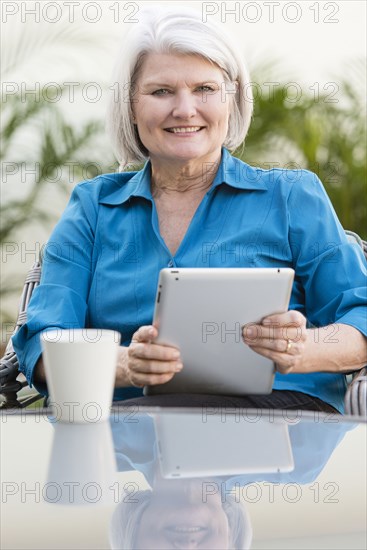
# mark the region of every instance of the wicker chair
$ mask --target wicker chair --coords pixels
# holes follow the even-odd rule
[[[350,415],[361,416],[367,418],[367,365],[359,371],[352,373],[352,380],[348,386],[345,398],[345,413]],[[353,243],[357,243],[362,249],[367,260],[367,242],[361,239],[356,233],[346,230],[345,232],[349,241]]]
[[[25,376],[19,372],[19,363],[10,338],[7,345],[4,356],[0,359],[0,394],[4,399],[0,404],[0,408],[24,408],[43,397],[42,395],[34,393],[23,398],[19,397],[17,393],[28,386]],[[20,301],[18,317],[13,334],[17,333],[22,325],[26,322],[27,308],[33,292],[40,282],[41,272],[41,264],[38,260],[31,268],[26,277]]]
[[[28,386],[27,382],[23,374],[19,372],[19,363],[11,341],[9,340],[4,357],[0,359],[0,394],[4,399],[0,406],[0,408],[24,408],[44,397],[40,394],[27,395],[24,397],[19,397],[17,393]],[[352,379],[349,383],[345,397],[345,410],[346,414],[367,417],[367,367],[364,368],[351,374]],[[19,308],[19,313],[14,333],[15,334],[26,321],[26,313],[29,302],[34,289],[39,285],[41,273],[41,266],[40,262],[36,262],[28,273],[25,282]],[[345,231],[349,241],[353,243],[357,243],[362,249],[367,259],[367,242],[362,240],[357,234],[350,231]]]

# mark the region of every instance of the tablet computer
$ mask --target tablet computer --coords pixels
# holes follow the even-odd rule
[[[268,315],[287,311],[294,277],[294,270],[290,268],[164,268],[160,273],[155,303],[154,322],[157,326],[159,334],[156,342],[180,348],[183,365],[182,371],[178,373],[166,384],[144,387],[144,394],[149,395],[173,393],[192,393],[230,395],[263,394],[271,394],[275,369],[273,362],[250,349],[242,340],[242,326],[252,323],[259,323],[261,319]]]
[[[239,413],[208,415],[205,423],[202,414],[165,413],[153,416],[158,452],[159,464],[162,477],[167,479],[263,473],[277,473],[294,471],[294,462],[287,424],[283,418],[269,418],[265,417],[247,418]]]

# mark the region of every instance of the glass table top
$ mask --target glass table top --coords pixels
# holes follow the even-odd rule
[[[0,418],[1,472],[1,549],[96,549],[113,548],[138,549],[315,548],[366,548],[366,423],[353,418],[314,412],[237,409],[206,407],[194,409],[128,408],[112,407],[109,421],[79,424],[55,422],[49,410],[29,411],[3,411]]]

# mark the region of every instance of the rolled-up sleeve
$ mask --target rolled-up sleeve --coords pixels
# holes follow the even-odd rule
[[[92,272],[93,256],[95,245],[95,226],[97,217],[96,204],[90,192],[85,188],[85,184],[80,184],[74,189],[69,202],[60,220],[52,233],[48,242],[43,251],[42,264],[42,271],[40,284],[34,291],[27,310],[27,321],[12,339],[13,345],[19,361],[20,369],[25,375],[31,387],[33,383],[33,375],[35,366],[42,352],[40,339],[40,335],[45,329],[56,328],[66,329],[84,327],[86,322],[87,304]],[[38,388],[42,393],[46,393],[44,386]]]
[[[300,171],[303,175],[293,184],[289,199],[289,240],[295,262],[295,269],[305,291],[307,319],[315,326],[325,326],[335,323],[341,323],[351,325],[367,336],[367,321],[366,262],[363,252],[359,246],[349,242],[321,182],[315,174],[307,171]]]

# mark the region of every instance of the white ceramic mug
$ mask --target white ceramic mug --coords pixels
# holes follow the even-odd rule
[[[83,423],[87,422],[94,423],[108,418],[113,395],[117,359],[120,337],[119,332],[102,329],[89,329],[47,330],[41,334],[41,338],[46,378],[55,421]]]

